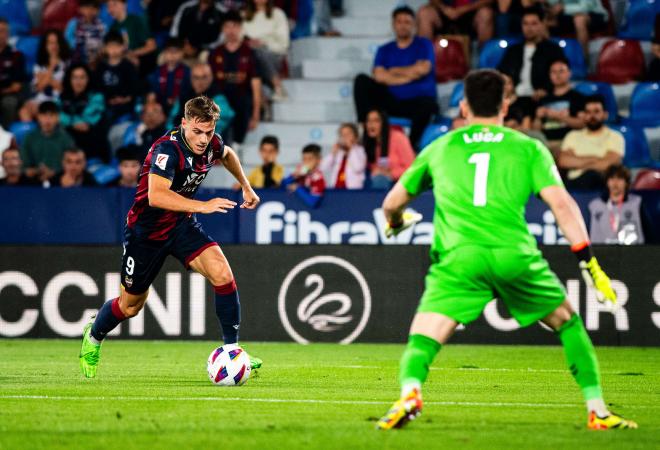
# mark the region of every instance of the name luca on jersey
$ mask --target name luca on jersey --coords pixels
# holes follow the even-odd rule
[[[504,136],[502,132],[495,134],[491,132],[474,132],[471,137],[466,133],[463,133],[463,138],[465,143],[467,144],[485,142],[490,142],[497,143],[502,141]]]

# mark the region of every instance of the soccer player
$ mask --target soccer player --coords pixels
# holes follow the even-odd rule
[[[593,346],[581,320],[566,299],[565,290],[540,253],[524,219],[525,205],[531,193],[539,196],[550,206],[562,231],[571,244],[586,283],[595,288],[599,301],[614,305],[617,300],[608,277],[600,267],[592,251],[583,219],[576,203],[564,188],[551,154],[541,143],[502,125],[508,106],[503,99],[504,80],[498,72],[489,69],[471,72],[465,79],[465,98],[460,107],[469,124],[438,139],[424,149],[385,198],[383,207],[387,221],[386,234],[395,235],[420,219],[403,211],[410,201],[425,190],[432,188],[436,203],[434,217],[435,234],[431,252],[432,264],[425,280],[425,289],[411,327],[408,343],[400,362],[401,397],[378,423],[378,429],[400,428],[422,412],[421,387],[428,375],[429,368],[442,345],[446,343],[459,323],[467,324],[477,319],[488,302],[497,296],[522,327],[540,321],[552,328],[563,345],[568,365],[585,398],[588,412],[587,427],[593,429],[636,428],[637,424],[609,411],[603,399],[598,363]]]
[[[225,344],[237,343],[240,320],[240,305],[236,284],[229,264],[219,246],[202,228],[193,214],[228,213],[237,203],[221,197],[202,202],[193,199],[200,185],[215,162],[220,160],[242,187],[243,201],[241,208],[254,209],[260,201],[247,180],[236,153],[214,131],[220,112],[219,107],[207,97],[199,96],[187,101],[181,124],[154,142],[141,169],[134,203],[127,216],[121,278],[121,292],[119,297],[106,302],[97,313],[94,321],[84,328],[80,360],[81,372],[88,378],[96,377],[101,345],[107,334],[123,321],[138,314],[147,300],[149,287],[157,275],[168,255],[173,255],[186,267],[200,273],[214,285],[216,312],[221,326]],[[253,368],[261,367],[261,359],[251,358]]]

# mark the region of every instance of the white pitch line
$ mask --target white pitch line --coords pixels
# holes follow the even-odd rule
[[[137,397],[121,396],[60,396],[38,395],[1,395],[0,399],[50,400],[81,401],[103,401],[107,400],[124,401],[191,401],[196,402],[235,401],[270,403],[288,403],[358,405],[383,405],[392,403],[387,401],[347,400],[307,399],[252,398],[234,397],[157,397],[141,396]],[[558,408],[579,408],[580,404],[558,403],[500,402],[474,402],[452,401],[426,401],[425,405],[460,406],[506,407]]]

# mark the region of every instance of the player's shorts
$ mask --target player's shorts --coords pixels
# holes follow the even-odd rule
[[[128,293],[136,295],[146,292],[160,271],[164,262],[168,255],[176,257],[187,269],[189,264],[206,249],[217,244],[203,229],[200,223],[191,220],[187,220],[177,226],[169,239],[162,241],[150,240],[138,237],[128,226],[125,233],[124,250],[122,261],[121,284]]]
[[[516,249],[501,247],[461,246],[450,251],[438,262],[431,266],[425,280],[425,289],[417,312],[431,312],[443,314],[465,325],[479,318],[487,303],[498,297],[521,326],[527,326],[545,317],[555,310],[567,297],[564,288],[537,248]]]

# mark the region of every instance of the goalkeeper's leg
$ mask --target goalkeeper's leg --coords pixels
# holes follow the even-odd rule
[[[384,430],[401,427],[421,414],[422,406],[421,386],[426,380],[431,364],[442,346],[451,336],[457,325],[454,320],[441,314],[424,312],[416,314],[411,327],[408,343],[400,361],[399,379],[401,386],[401,396],[379,421],[377,427]]]
[[[637,428],[637,423],[627,420],[609,411],[603,399],[599,366],[594,348],[580,317],[575,313],[569,303],[566,301],[542,321],[554,329],[563,345],[569,369],[580,388],[584,397],[589,415],[588,427],[595,429],[620,428]]]

